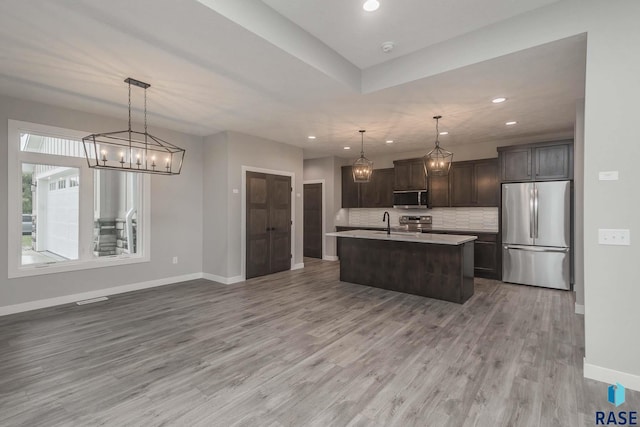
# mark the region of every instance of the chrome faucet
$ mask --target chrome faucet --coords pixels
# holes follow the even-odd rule
[[[387,226],[386,231],[387,235],[390,235],[390,216],[388,211],[385,211],[383,215],[383,222],[387,221]]]

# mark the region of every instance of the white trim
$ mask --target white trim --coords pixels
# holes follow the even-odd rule
[[[130,284],[86,292],[39,300],[18,304],[0,307],[0,316],[2,316],[39,309],[78,302],[79,301],[145,289],[198,279],[203,277],[203,273],[193,273],[190,274],[165,278],[142,282]]]
[[[225,277],[221,276],[207,273],[203,273],[202,276],[204,279],[224,284],[228,285],[244,281],[245,280],[241,277],[243,276]]]
[[[575,303],[574,306],[575,310],[575,314],[579,314],[584,315],[585,313],[585,306],[582,304]]]
[[[584,377],[587,378],[611,384],[618,382],[622,384],[626,388],[638,391],[640,391],[640,375],[631,374],[591,364],[587,362],[585,357],[583,363],[584,373]]]
[[[323,260],[328,261],[337,261],[339,260],[337,256],[328,255],[324,255],[326,256],[323,256]]]
[[[304,263],[296,263],[298,264],[294,264],[291,268],[291,270],[296,270],[305,268],[304,267]]]
[[[327,245],[326,227],[327,215],[325,214],[326,204],[326,186],[325,179],[318,179],[314,180],[303,180],[303,196],[304,194],[304,184],[321,184],[322,188],[322,204],[321,208],[322,222],[322,252],[323,258],[328,255],[326,251]],[[304,196],[303,198],[303,205],[304,203]],[[303,231],[304,234],[304,228]]]
[[[294,189],[291,192],[291,253],[293,255],[291,261],[291,268],[293,269],[295,257],[295,198],[295,173],[291,172],[274,170],[242,165],[241,168],[241,239],[241,275],[242,281],[246,281],[246,172],[254,172],[291,177],[291,187]]]
[[[8,124],[8,145],[7,149],[8,165],[8,201],[7,205],[8,213],[7,229],[8,265],[7,271],[8,279],[115,266],[150,262],[151,242],[151,180],[149,175],[145,175],[141,181],[142,193],[142,224],[138,241],[139,254],[112,256],[97,258],[93,256],[93,223],[94,187],[92,170],[88,167],[85,159],[29,152],[21,152],[19,146],[20,132],[29,132],[68,139],[76,139],[80,140],[91,132],[63,128],[9,119]],[[51,164],[79,169],[80,185],[78,244],[78,259],[51,264],[41,264],[21,265],[21,228],[20,219],[22,214],[20,187],[14,184],[21,182],[22,163]]]

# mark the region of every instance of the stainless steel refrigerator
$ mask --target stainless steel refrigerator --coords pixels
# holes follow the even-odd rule
[[[561,289],[571,289],[571,188],[570,181],[556,181],[558,182],[502,183],[502,240],[503,262],[503,281],[514,283],[540,286]]]

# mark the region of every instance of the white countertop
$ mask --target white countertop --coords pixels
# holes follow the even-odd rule
[[[477,239],[477,236],[422,233],[398,232],[392,232],[388,236],[385,231],[371,230],[353,230],[347,231],[326,233],[326,236],[330,236],[348,238],[353,238],[398,241],[433,244],[456,245],[460,245]]]

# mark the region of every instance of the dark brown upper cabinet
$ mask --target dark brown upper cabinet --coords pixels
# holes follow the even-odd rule
[[[360,203],[360,189],[359,184],[355,183],[353,179],[351,166],[343,166],[341,172],[342,170],[342,208],[358,208]]]
[[[392,167],[387,169],[377,169],[373,171],[372,177],[370,183],[360,183],[360,207],[365,208],[372,208],[393,207],[394,170]]]
[[[429,206],[430,208],[441,207],[450,207],[449,190],[449,175],[444,176],[434,176],[428,177],[428,190]]]
[[[498,206],[499,198],[498,159],[486,159],[469,161],[457,162],[452,163],[449,175],[450,201],[450,206],[455,207],[489,207]]]
[[[504,182],[541,181],[573,179],[573,141],[569,140],[559,141],[503,147],[498,147],[500,166],[500,178]]]
[[[499,188],[498,158],[453,162],[448,176],[438,176],[428,177],[430,207],[495,207],[499,205]]]
[[[400,191],[415,190],[423,190],[427,189],[426,175],[422,158],[418,158],[414,159],[407,159],[394,161],[394,173],[395,177],[394,190]]]
[[[353,179],[351,166],[344,166],[342,169],[342,208],[389,208],[393,206],[394,168],[382,169],[374,169],[372,176],[371,181],[367,183],[355,183]]]

